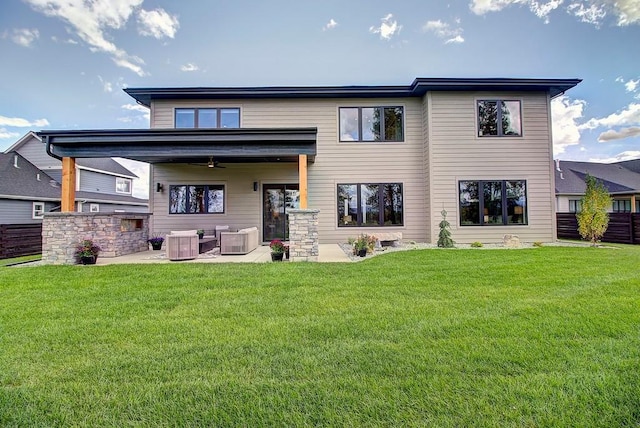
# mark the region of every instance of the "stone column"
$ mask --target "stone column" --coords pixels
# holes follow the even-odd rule
[[[290,261],[294,262],[307,261],[318,261],[319,250],[318,241],[318,218],[319,210],[315,209],[289,209],[287,212],[289,216],[289,243]]]

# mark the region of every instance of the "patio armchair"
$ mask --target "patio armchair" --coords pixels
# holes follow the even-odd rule
[[[166,237],[166,248],[168,260],[188,260],[197,258],[199,253],[199,238],[196,230],[187,230],[183,231],[171,231]]]

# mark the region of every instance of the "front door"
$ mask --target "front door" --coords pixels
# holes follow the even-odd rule
[[[300,201],[299,184],[264,184],[263,187],[263,241],[270,241],[274,239],[288,240],[288,217],[287,210],[294,208],[299,208]]]

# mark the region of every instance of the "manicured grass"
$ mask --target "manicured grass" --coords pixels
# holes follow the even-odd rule
[[[173,264],[8,268],[0,270],[0,426],[516,426],[638,426],[640,422],[640,248],[542,248],[526,250],[432,250],[397,252],[351,264]]]

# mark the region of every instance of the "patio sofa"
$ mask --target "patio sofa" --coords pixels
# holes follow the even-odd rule
[[[220,254],[223,255],[246,254],[256,249],[259,244],[258,229],[257,227],[251,227],[249,228],[241,229],[236,232],[224,231],[220,232],[219,238],[220,248]]]

